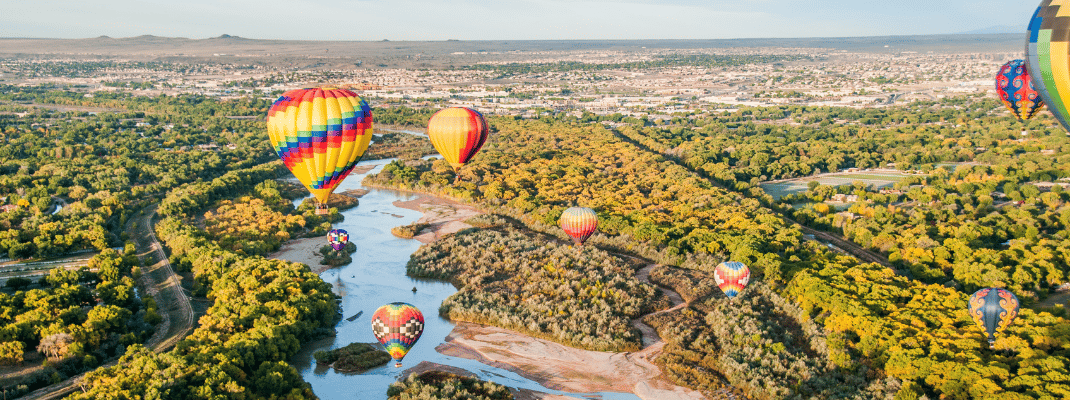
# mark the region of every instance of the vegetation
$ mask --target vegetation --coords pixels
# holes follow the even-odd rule
[[[346,246],[340,251],[336,251],[329,245],[322,246],[318,252],[324,257],[320,262],[321,265],[336,266],[346,265],[352,262],[352,258],[351,255],[357,251],[356,245],[352,242],[347,242]]]
[[[414,222],[408,225],[398,226],[391,229],[392,234],[397,237],[407,239],[411,239],[418,234],[424,229],[430,226],[430,224],[424,223]]]
[[[147,340],[153,333],[152,321],[141,311],[143,303],[135,294],[135,282],[131,275],[132,269],[137,267],[138,261],[131,243],[122,254],[110,248],[90,259],[88,267],[75,270],[55,268],[37,282],[38,288],[28,289],[28,283],[13,293],[0,293],[0,364],[21,365],[25,359],[24,351],[35,359],[34,351],[45,357],[45,368],[20,379],[3,382],[3,390],[10,394],[18,394],[51,384],[53,380],[66,378],[96,367],[105,360],[123,354],[127,347]]]
[[[409,276],[451,280],[460,290],[442,303],[439,313],[451,319],[499,326],[563,343],[575,347],[600,351],[637,351],[641,343],[639,332],[630,325],[630,320],[667,305],[667,299],[652,286],[638,281],[634,276],[635,265],[597,249],[589,247],[573,247],[546,237],[523,232],[513,226],[498,229],[464,230],[423,247],[414,254],[407,267]]]
[[[204,209],[235,196],[259,197],[266,204],[278,204],[278,192],[269,190],[279,166],[275,163],[229,173],[210,182],[189,184],[171,192],[158,209],[162,219],[156,226],[158,237],[171,249],[172,257],[193,270],[198,291],[204,291],[213,304],[200,319],[198,328],[169,353],[155,354],[142,347],[130,347],[118,366],[94,371],[84,381],[85,392],[74,397],[83,399],[153,393],[169,398],[211,398],[219,396],[243,396],[263,398],[314,398],[310,388],[286,361],[297,352],[302,342],[329,332],[340,317],[337,299],[330,287],[304,265],[243,254],[223,248],[207,237],[207,233],[190,223]],[[253,240],[252,248],[266,248],[266,242]]]
[[[392,384],[387,391],[388,399],[393,400],[512,400],[514,397],[506,387],[492,382],[482,381],[476,378],[464,377],[445,372],[432,370],[417,374],[409,375],[405,380]]]
[[[1034,184],[1069,177],[1067,137],[1044,118],[1027,123],[1031,137],[1021,140],[1018,129],[994,101],[969,96],[872,110],[805,107],[742,108],[736,112],[698,112],[661,121],[617,116],[545,116],[536,120],[492,118],[496,131],[478,156],[455,176],[436,161],[395,162],[367,181],[380,185],[434,193],[479,203],[482,208],[513,217],[532,230],[552,233],[561,209],[578,204],[598,209],[601,232],[587,243],[675,266],[655,268],[650,278],[675,288],[691,301],[687,308],[649,318],[669,344],[657,361],[669,377],[713,397],[728,384],[752,398],[1060,398],[1070,395],[1064,366],[1070,335],[1064,309],[1024,310],[990,350],[981,331],[965,314],[965,298],[976,287],[1003,286],[1022,293],[1026,303],[1043,298],[1066,277],[1065,224],[1060,219],[1067,200],[1058,188],[1043,194]],[[905,193],[878,193],[862,184],[833,188],[818,186],[778,204],[756,184],[767,179],[804,176],[820,171],[887,166],[890,162],[903,171],[921,171],[928,176],[906,178],[897,188]],[[858,243],[885,252],[903,272],[829,252],[824,246],[803,241],[801,233],[776,213],[847,236]],[[739,300],[729,303],[712,284],[709,270],[723,259],[743,260],[754,272],[752,288]],[[491,233],[464,232],[424,248],[433,250],[452,242],[450,251],[478,261],[490,242],[475,239],[503,234],[498,227]],[[849,209],[856,217],[819,213],[797,203],[828,201],[833,193],[859,194],[861,201]],[[973,162],[951,170],[933,166],[945,162]],[[997,191],[1024,204],[999,204]],[[442,270],[459,262],[443,254]],[[617,122],[612,131],[591,122]],[[490,268],[476,277],[498,278]],[[488,318],[486,323],[510,327],[508,323]],[[412,262],[422,265],[425,249]],[[513,265],[525,263],[522,257],[511,257]]]
[[[388,363],[392,359],[388,353],[377,348],[375,344],[367,343],[352,343],[344,347],[327,351],[316,351],[313,355],[317,362],[329,365],[338,371],[347,372],[357,372],[365,370]]]

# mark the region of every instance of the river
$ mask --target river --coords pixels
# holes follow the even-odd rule
[[[359,206],[342,212],[346,219],[333,226],[348,231],[351,240],[358,247],[351,264],[323,272],[321,278],[332,285],[342,300],[343,318],[336,327],[337,335],[305,344],[290,362],[312,386],[316,395],[325,400],[342,399],[386,399],[387,386],[398,380],[404,370],[425,361],[451,366],[471,372],[480,378],[510,387],[583,399],[640,400],[632,393],[571,393],[548,389],[536,382],[509,371],[472,360],[440,354],[435,349],[454,328],[454,324],[438,315],[438,307],[444,299],[457,291],[447,282],[411,278],[405,275],[405,264],[422,243],[415,240],[397,238],[391,234],[390,228],[415,222],[423,215],[419,212],[396,207],[392,203],[398,200],[411,200],[418,195],[390,190],[371,189],[361,198]],[[361,373],[340,373],[328,368],[317,366],[312,356],[315,351],[339,348],[354,342],[376,342],[370,327],[370,317],[379,306],[394,301],[408,302],[419,308],[425,316],[425,330],[421,338],[404,359],[402,368],[394,368],[393,362]],[[340,185],[336,192],[364,188],[360,183],[367,174],[352,174]],[[371,160],[359,164],[377,166],[368,173],[377,173],[389,160]],[[364,313],[353,321],[344,320],[359,312]]]

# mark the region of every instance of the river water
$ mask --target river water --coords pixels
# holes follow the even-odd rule
[[[325,400],[344,399],[385,399],[388,386],[399,379],[404,369],[426,361],[464,369],[483,379],[511,387],[583,399],[640,400],[632,393],[571,393],[548,389],[515,373],[468,359],[443,355],[434,350],[454,328],[454,324],[438,315],[438,307],[445,298],[457,291],[451,284],[439,281],[411,278],[405,275],[405,264],[422,243],[415,240],[397,238],[390,233],[392,227],[408,224],[420,219],[422,213],[397,207],[391,203],[398,200],[411,200],[418,195],[390,190],[370,189],[369,193],[361,197],[359,206],[343,212],[345,219],[333,227],[347,230],[357,249],[351,264],[323,272],[320,276],[324,281],[333,285],[335,293],[341,297],[343,318],[336,327],[337,335],[305,344],[290,362],[312,386],[316,395]],[[393,362],[361,373],[341,373],[328,368],[317,366],[312,356],[315,351],[339,348],[354,342],[376,343],[370,327],[370,317],[380,305],[398,301],[407,302],[419,308],[425,316],[425,332],[404,359],[402,368],[394,368]],[[361,182],[367,174],[352,174],[340,185],[336,192],[363,188]],[[389,160],[371,160],[359,164],[377,166],[368,173],[377,173]],[[359,312],[364,313],[353,321],[345,320]]]

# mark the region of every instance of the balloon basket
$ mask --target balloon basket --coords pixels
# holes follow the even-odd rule
[[[395,364],[395,368],[399,368],[402,367],[402,363],[400,362],[398,362]]]
[[[328,215],[329,213],[329,209],[325,203],[316,203],[315,215]]]

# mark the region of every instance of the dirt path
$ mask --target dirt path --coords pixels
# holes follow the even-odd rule
[[[181,279],[174,272],[161,244],[157,241],[154,231],[152,221],[155,215],[155,206],[151,206],[127,222],[126,230],[130,233],[136,247],[137,253],[142,262],[142,275],[138,282],[142,292],[155,297],[162,320],[154,334],[144,345],[158,354],[170,349],[193,329],[195,317],[189,298],[181,286]],[[85,375],[85,372],[60,383],[37,390],[26,395],[30,399],[57,399],[68,395],[76,391]],[[115,366],[119,360],[112,360],[97,369]]]
[[[641,269],[636,272],[636,278],[642,282],[656,286],[664,292],[670,300],[673,305],[667,309],[658,311],[642,316],[631,321],[632,325],[641,331],[642,335],[643,349],[633,354],[639,357],[649,359],[653,359],[654,356],[659,353],[664,346],[664,342],[657,333],[655,329],[642,321],[645,317],[672,311],[678,310],[688,305],[678,293],[670,289],[660,286],[649,280],[649,272],[659,264],[650,264]]]

